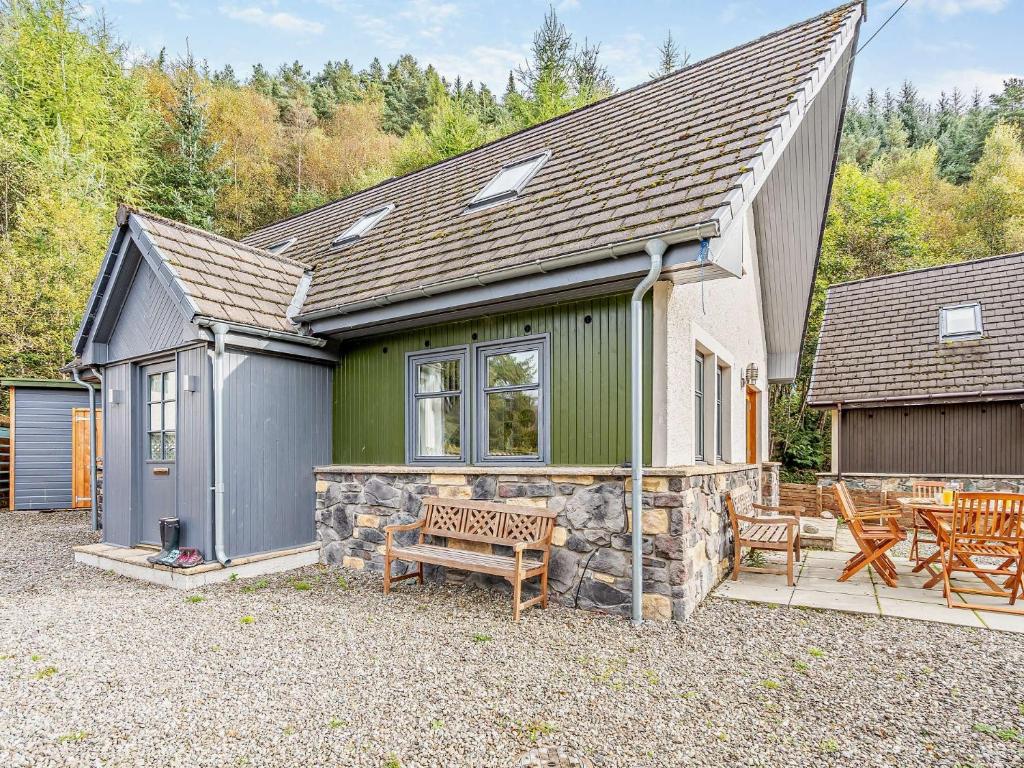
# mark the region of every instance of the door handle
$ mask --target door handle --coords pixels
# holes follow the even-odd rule
[[[169,468],[165,467],[154,467],[151,472],[155,475],[169,475]]]

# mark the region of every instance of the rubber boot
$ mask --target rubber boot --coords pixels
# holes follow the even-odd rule
[[[169,553],[170,549],[169,533],[167,529],[167,522],[173,518],[161,518],[159,521],[159,527],[161,546],[161,551],[146,558],[148,563],[155,564]]]
[[[155,562],[158,564],[172,566],[179,556],[180,530],[180,522],[178,518],[163,518],[160,523],[165,524],[164,530],[166,533],[166,537],[162,539],[162,552]]]

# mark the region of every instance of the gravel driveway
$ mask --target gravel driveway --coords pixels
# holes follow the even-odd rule
[[[92,540],[81,514],[0,514],[0,766],[345,766],[514,766],[528,750],[550,745],[587,758],[596,766],[999,766],[1022,765],[1024,721],[1024,641],[1021,636],[906,621],[767,607],[710,599],[687,625],[648,626],[636,633],[626,622],[567,609],[530,610],[518,627],[509,623],[509,598],[476,590],[403,584],[385,601],[379,578],[319,567],[259,581],[238,581],[187,594],[134,582],[73,564],[70,546]]]

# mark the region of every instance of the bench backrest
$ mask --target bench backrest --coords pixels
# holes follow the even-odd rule
[[[426,535],[475,541],[507,546],[522,542],[535,541],[549,543],[553,529],[556,513],[546,509],[517,506],[493,502],[431,497],[424,497],[425,523],[422,533]]]

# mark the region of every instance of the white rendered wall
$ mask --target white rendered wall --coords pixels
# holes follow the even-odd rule
[[[655,287],[654,308],[653,443],[653,466],[685,466],[694,464],[694,392],[695,356],[698,350],[705,354],[705,463],[744,463],[746,450],[745,388],[740,383],[741,374],[752,362],[758,366],[758,382],[751,382],[761,391],[757,461],[766,460],[768,449],[767,357],[757,256],[752,214],[748,211],[744,219],[731,225],[720,242],[711,244],[715,256],[725,249],[742,250],[743,277],[711,280],[701,283],[677,285],[660,281]],[[715,458],[715,371],[718,364],[726,366],[723,403],[725,431],[721,461]]]

